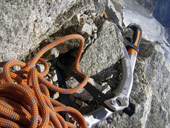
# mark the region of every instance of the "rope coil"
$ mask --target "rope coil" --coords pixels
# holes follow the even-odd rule
[[[68,35],[61,38],[49,44],[40,50],[29,62],[25,63],[20,61],[14,60],[9,61],[4,65],[2,74],[0,72],[0,127],[17,128],[23,127],[24,128],[28,127],[33,128],[38,128],[36,127],[45,128],[68,128],[78,127],[87,128],[87,125],[81,113],[75,109],[67,106],[55,100],[50,97],[49,89],[63,94],[71,94],[77,92],[81,88],[85,86],[88,80],[87,76],[79,71],[79,63],[81,55],[83,50],[84,44],[84,39],[81,35],[75,34],[71,34],[73,35]],[[43,54],[52,48],[68,40],[74,39],[80,39],[80,45],[77,56],[75,62],[75,72],[85,79],[74,88],[66,89],[58,87],[52,84],[43,77],[48,74],[49,70],[48,63],[44,59],[40,58]],[[78,125],[76,126],[71,123],[66,121],[58,112],[65,112],[70,114],[76,121]],[[44,65],[45,69],[43,72],[39,73],[35,67],[35,64],[39,61]],[[14,72],[10,72],[10,68],[14,66],[20,66],[22,70]]]

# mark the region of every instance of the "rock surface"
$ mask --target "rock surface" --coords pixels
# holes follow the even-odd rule
[[[110,0],[103,1],[93,0],[81,0],[73,1],[75,0],[41,1],[35,1],[33,2],[16,0],[18,1],[0,1],[0,29],[1,27],[0,36],[0,62],[12,59],[18,59],[20,60],[37,47],[40,42],[45,39],[53,40],[51,35],[58,37],[72,33],[81,33],[85,38],[85,49],[80,64],[80,69],[91,77],[97,82],[104,86],[99,88],[102,88],[106,85],[110,85],[111,87],[116,88],[121,78],[120,72],[121,70],[120,63],[116,62],[123,57],[123,39],[120,27],[122,24],[121,12],[122,6],[122,1]],[[136,106],[136,113],[130,117],[123,113],[118,113],[110,117],[96,126],[96,127],[101,128],[170,128],[170,103],[168,98],[170,97],[170,67],[170,63],[164,56],[163,50],[158,46],[150,41],[142,40],[139,55],[134,73],[134,83],[130,101]],[[107,21],[103,22],[102,14],[106,3],[108,4],[110,1],[113,3],[115,11],[115,23],[110,23]],[[60,57],[60,53],[65,54],[77,47],[78,47],[78,42],[72,40],[71,45],[66,43],[66,44],[59,47],[50,53]],[[47,77],[51,83],[55,83],[57,79],[56,72],[53,72]],[[91,96],[85,94],[81,96],[86,100]],[[76,51],[68,53],[74,58]],[[75,101],[79,104],[81,104],[81,99]],[[71,86],[74,86],[75,81],[71,81],[72,82]],[[60,95],[56,92],[56,99]],[[148,10],[150,12],[152,8]]]
[[[168,100],[170,90],[169,89],[169,79],[170,72],[168,67],[170,66],[169,62],[164,56],[163,50],[160,47],[153,43],[149,41],[143,40],[140,47],[140,51],[134,73],[135,78],[134,79],[134,83],[131,95],[131,101],[136,107],[136,111],[134,115],[130,117],[129,117],[125,114],[117,114],[104,121],[97,126],[95,127],[100,128],[112,128],[137,128],[135,127],[142,128],[169,128],[170,124],[169,115],[170,115],[169,106],[169,98]]]
[[[170,75],[170,68],[169,70],[170,65],[169,60],[167,60],[164,56],[164,51],[158,46],[152,43],[147,42],[144,44],[144,48],[143,51],[146,51],[146,53],[143,53],[142,51],[143,58],[145,55],[145,59],[144,61],[146,66],[144,71],[146,74],[146,78],[150,84],[153,92],[153,96],[151,105],[151,109],[147,122],[147,128],[155,127],[156,128],[166,128],[170,127],[170,108],[169,110],[170,103],[168,98],[170,95],[170,89],[169,84],[170,86],[170,79],[169,81]],[[146,54],[148,52],[150,52],[150,55],[147,55],[150,57],[146,57]],[[151,47],[152,45],[152,49]]]
[[[109,17],[112,21],[113,22],[117,25],[122,27],[123,25],[123,19],[122,10],[123,8],[122,3],[123,5],[122,0],[94,0],[95,6],[95,8],[98,14],[99,13],[101,15],[103,15],[103,12],[109,10],[110,13],[111,11],[111,14],[108,13],[110,17]]]
[[[123,47],[123,39],[120,31],[116,26],[116,25],[107,21],[105,21],[99,33],[98,32],[99,37],[90,45],[83,55],[83,56],[80,63],[80,70],[85,73],[89,76],[93,76],[96,75],[105,69],[112,66],[114,64],[120,59],[124,56]]]
[[[151,109],[152,95],[153,95],[152,91],[151,86],[146,78],[146,75],[144,71],[145,69],[145,64],[143,60],[142,62],[140,58],[139,58],[136,65],[134,73],[134,82],[130,100],[131,102],[131,103],[135,104],[136,109],[135,110],[135,114],[130,117],[126,114],[125,113],[119,114],[115,114],[110,117],[106,120],[102,122],[95,127],[99,128],[137,128],[145,128],[147,124],[147,120]],[[114,82],[114,79],[113,80]]]
[[[6,61],[10,59],[23,59],[29,52],[33,51],[34,48],[37,47],[40,42],[48,37],[52,34],[59,30],[64,23],[68,21],[77,13],[81,13],[87,10],[92,10],[90,9],[94,6],[92,0],[63,0],[51,1],[53,0],[45,1],[46,0],[40,1],[25,1],[18,0],[14,1],[1,1],[0,4],[0,29],[0,61]]]

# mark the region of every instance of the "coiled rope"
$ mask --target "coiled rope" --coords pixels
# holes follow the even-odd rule
[[[3,71],[0,75],[0,127],[17,128],[23,127],[24,128],[30,127],[31,128],[38,128],[36,127],[45,128],[68,128],[78,127],[87,128],[87,125],[81,113],[75,109],[67,106],[51,98],[49,93],[49,89],[60,93],[67,94],[71,94],[77,92],[81,88],[85,86],[88,80],[87,76],[79,71],[79,63],[81,55],[83,50],[84,44],[84,39],[81,35],[75,34],[65,36],[49,44],[40,50],[29,62],[25,63],[20,61],[14,60],[8,61],[3,67]],[[52,48],[68,40],[72,40],[73,39],[80,39],[80,45],[77,56],[75,60],[75,72],[80,75],[84,80],[74,88],[66,89],[58,87],[52,84],[43,77],[48,74],[49,70],[48,63],[44,59],[40,58],[43,54]],[[58,112],[65,112],[70,114],[74,118],[77,123],[77,125],[71,123],[66,121]],[[38,72],[34,65],[39,61],[44,65],[45,69],[42,73]],[[11,72],[10,68],[14,66],[20,66],[21,70],[19,71]]]

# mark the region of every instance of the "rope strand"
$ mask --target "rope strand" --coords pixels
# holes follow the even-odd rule
[[[65,94],[71,94],[77,92],[81,88],[85,86],[88,80],[87,75],[80,72],[79,69],[79,63],[81,55],[83,50],[84,44],[84,38],[80,35],[76,34],[72,34],[61,38],[49,44],[43,48],[27,63],[15,60],[8,61],[3,67],[3,71],[0,75],[0,127],[17,128],[23,127],[25,128],[29,127],[30,128],[38,128],[36,127],[45,128],[74,128],[76,127],[87,128],[87,125],[81,113],[75,109],[67,106],[51,98],[49,94],[49,89]],[[40,58],[46,52],[52,48],[68,40],[72,40],[73,39],[80,39],[80,45],[77,56],[75,62],[75,69],[76,73],[83,77],[83,81],[74,88],[68,89],[61,88],[56,86],[52,84],[43,77],[48,74],[49,70],[48,63],[44,59]],[[65,112],[70,114],[77,122],[77,126],[71,123],[66,121],[58,112]],[[42,73],[39,73],[35,67],[35,64],[39,61],[44,65],[45,69]],[[19,66],[22,68],[20,71],[12,72],[11,73],[10,68],[14,66]]]

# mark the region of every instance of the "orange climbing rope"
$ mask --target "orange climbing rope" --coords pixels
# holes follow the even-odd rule
[[[38,128],[36,127],[45,128],[67,128],[67,127],[71,128],[76,127],[87,128],[87,125],[83,117],[80,112],[73,108],[67,106],[51,98],[49,93],[49,89],[60,93],[67,94],[71,94],[77,92],[81,88],[85,86],[88,80],[87,76],[79,71],[79,63],[81,55],[84,45],[84,39],[81,35],[75,34],[65,36],[49,44],[40,50],[29,62],[25,63],[20,61],[14,60],[9,61],[3,66],[3,71],[0,75],[0,127],[17,128],[23,127],[24,128],[30,127],[31,128]],[[43,54],[52,48],[68,40],[72,40],[73,39],[80,39],[80,45],[77,56],[75,62],[75,72],[85,79],[79,85],[78,83],[77,87],[69,89],[64,89],[56,86],[52,84],[43,77],[48,74],[49,68],[48,63],[44,59],[40,58]],[[66,121],[58,112],[65,112],[69,114],[74,118],[77,123],[76,125]],[[45,69],[42,73],[38,72],[35,66],[38,61],[45,65]],[[20,66],[21,70],[19,71],[11,72],[10,68],[14,66]]]

